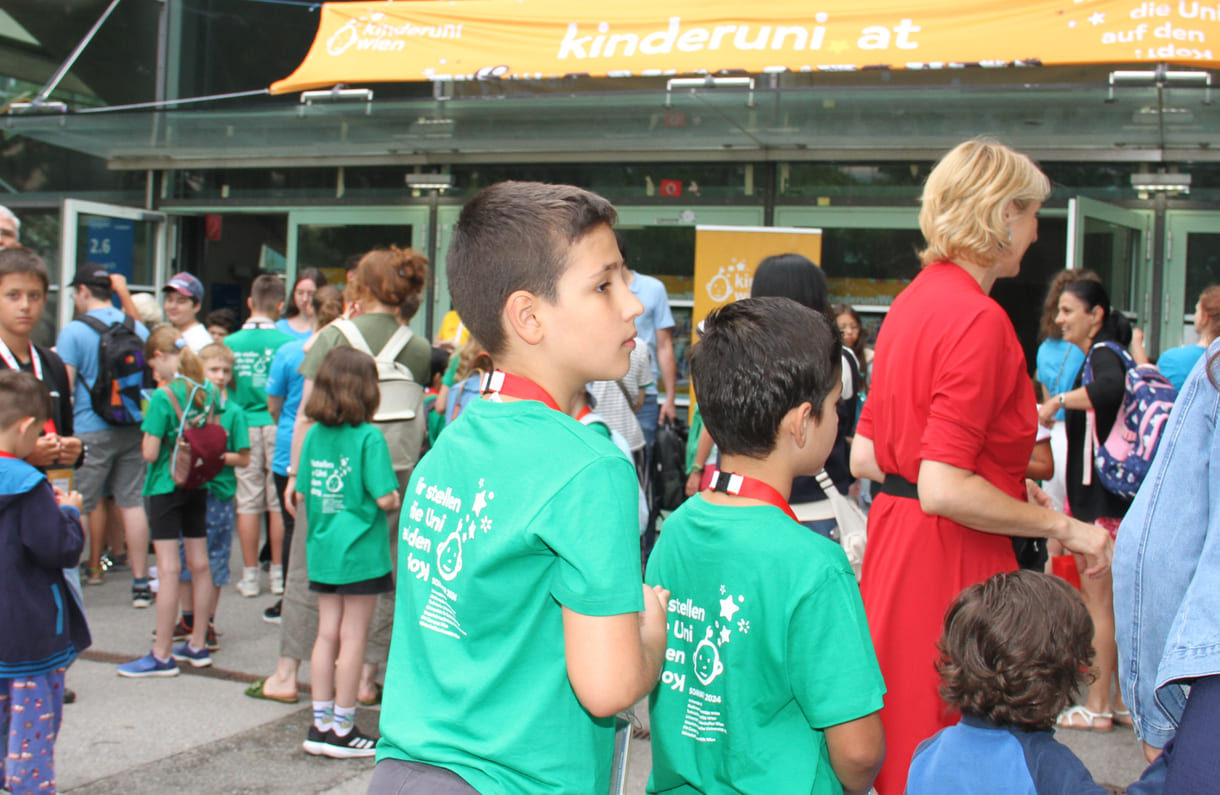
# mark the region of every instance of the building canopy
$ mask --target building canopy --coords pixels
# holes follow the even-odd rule
[[[541,79],[575,75],[606,77],[840,71],[874,68],[909,69],[1103,63],[1169,63],[1207,68],[1220,68],[1220,3],[1197,0],[990,0],[925,0],[915,5],[906,0],[768,0],[752,9],[737,0],[671,0],[662,6],[642,0],[579,4],[564,0],[415,0],[408,2],[336,2],[323,4],[314,43],[296,72],[270,86],[274,94],[352,83],[488,79]]]

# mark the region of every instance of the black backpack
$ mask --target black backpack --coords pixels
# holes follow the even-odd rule
[[[687,478],[685,469],[687,430],[684,422],[680,419],[659,424],[651,451],[649,479],[651,484],[654,504],[658,510],[671,511],[677,508],[685,499],[685,487]]]
[[[153,386],[151,372],[145,363],[144,344],[137,333],[134,319],[126,315],[122,321],[107,324],[93,316],[85,315],[76,318],[99,334],[97,377],[89,389],[92,408],[106,423],[117,426],[138,425],[143,419],[141,404],[143,390]]]

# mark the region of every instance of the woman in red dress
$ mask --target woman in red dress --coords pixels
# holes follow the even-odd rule
[[[856,433],[851,456],[853,475],[884,482],[868,516],[869,541],[863,564],[861,590],[877,655],[889,694],[882,717],[887,739],[887,761],[875,786],[881,795],[893,795],[904,790],[909,762],[918,743],[957,720],[939,699],[936,643],[946,608],[962,588],[1017,567],[1010,536],[1054,538],[1086,558],[1088,575],[1108,570],[1114,546],[1106,531],[1052,511],[1043,492],[1023,477],[1036,436],[1036,402],[1021,346],[1007,315],[988,294],[997,278],[1016,276],[1024,253],[1037,236],[1037,212],[1049,192],[1049,181],[1027,157],[993,141],[973,140],[961,144],[944,157],[929,176],[923,193],[920,225],[928,245],[921,255],[923,270],[894,302],[877,339],[871,390]]]

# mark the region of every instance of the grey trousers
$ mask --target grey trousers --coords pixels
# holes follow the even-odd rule
[[[411,793],[425,793],[429,795],[479,795],[478,791],[465,782],[461,777],[445,768],[393,759],[384,759],[376,765],[374,775],[367,791],[368,795],[407,795]]]
[[[298,510],[290,551],[290,565],[287,573],[282,605],[280,656],[306,661],[310,658],[317,633],[317,595],[309,590],[306,545],[308,533],[308,521],[304,511]],[[383,665],[387,659],[393,624],[395,591],[379,595],[371,624],[364,660],[367,664]],[[396,574],[399,511],[387,513],[387,530],[389,534],[392,565]],[[397,472],[400,495],[404,495],[411,471]]]

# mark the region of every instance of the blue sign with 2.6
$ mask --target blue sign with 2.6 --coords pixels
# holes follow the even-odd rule
[[[87,222],[86,261],[105,266],[110,272],[122,274],[130,280],[132,278],[134,261],[134,232],[135,222],[131,220],[100,217],[90,217]]]

